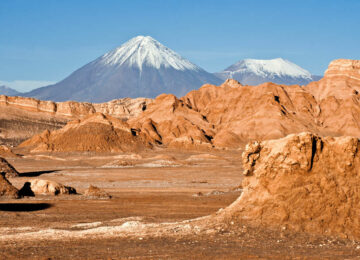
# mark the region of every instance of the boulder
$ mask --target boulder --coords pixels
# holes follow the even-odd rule
[[[39,179],[35,179],[28,182],[26,182],[21,190],[21,194],[25,196],[30,196],[38,194],[41,195],[55,195],[72,194],[76,194],[76,190],[74,188],[66,186],[63,185],[54,181]]]
[[[101,189],[95,186],[91,185],[90,185],[88,189],[85,190],[84,195],[91,198],[104,199],[108,199],[112,198],[112,196],[108,194],[108,193]]]

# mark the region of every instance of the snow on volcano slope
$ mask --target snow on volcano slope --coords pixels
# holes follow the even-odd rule
[[[237,80],[244,85],[257,85],[266,82],[273,82],[273,83],[290,85],[295,84],[303,85],[307,84],[312,81],[319,79],[319,76],[313,76],[310,72],[291,62],[287,60],[280,58],[275,58],[277,59],[266,60],[248,59],[242,60],[232,65],[223,71],[214,74],[223,79],[232,78]]]
[[[170,49],[155,40],[149,36],[138,36],[127,42],[118,48],[102,56],[97,62],[103,63],[104,65],[117,66],[126,65],[130,67],[136,67],[141,70],[143,65],[160,69],[161,67],[170,68],[183,71],[186,70],[192,70],[197,71],[201,69]]]
[[[137,36],[115,49],[107,53],[79,69],[57,84],[37,89],[27,93],[26,96],[34,97],[40,99],[46,100],[61,101],[71,100],[93,102],[105,102],[114,99],[128,97],[148,97],[153,98],[163,93],[169,93],[181,96],[194,89],[196,89],[206,83],[215,84],[220,84],[221,80],[214,75],[206,71],[187,60],[149,36]]]

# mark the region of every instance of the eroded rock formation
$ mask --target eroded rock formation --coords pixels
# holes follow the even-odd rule
[[[110,195],[105,191],[95,186],[91,185],[88,187],[89,188],[85,190],[84,195],[90,198],[97,199],[109,199],[113,197]]]
[[[261,224],[270,227],[283,227],[313,233],[322,233],[330,235],[339,235],[360,239],[360,192],[359,188],[360,178],[360,156],[359,152],[360,144],[359,139],[352,137],[322,137],[309,133],[293,134],[281,139],[249,143],[242,156],[245,178],[242,184],[244,189],[242,195],[224,211],[226,215],[236,219],[244,220],[257,225]]]
[[[9,107],[20,108],[27,111],[31,111],[47,113],[58,116],[74,118],[84,117],[99,112],[109,114],[116,117],[129,118],[138,115],[141,111],[145,109],[148,104],[152,102],[152,99],[144,98],[134,98],[136,99],[126,98],[113,100],[105,103],[93,103],[69,101],[63,102],[57,102],[37,100],[38,99],[15,96],[17,97],[0,95],[0,106],[5,106]]]
[[[35,179],[28,182],[26,182],[20,192],[23,196],[33,196],[37,194],[38,195],[62,195],[66,194],[68,195],[72,194],[76,194],[76,190],[74,188],[58,183],[54,181],[39,179]]]
[[[0,95],[0,141],[7,144],[16,145],[29,138],[46,130],[52,131],[61,128],[69,121],[76,119],[80,119],[98,112],[108,114],[121,119],[126,120],[141,113],[152,100],[151,99],[139,98],[134,99],[126,98],[103,103],[95,104],[69,101],[67,102],[61,102],[43,101],[31,98],[17,97],[11,97]]]
[[[182,98],[178,98],[173,95],[161,95],[151,102],[135,116],[130,117],[127,122],[130,128],[147,137],[152,144],[158,144],[167,147],[177,147],[194,149],[225,148],[238,148],[252,140],[266,140],[280,138],[289,134],[307,131],[318,134],[329,136],[336,136],[347,135],[360,137],[360,79],[360,70],[359,61],[347,60],[336,60],[331,63],[323,79],[305,86],[290,86],[267,83],[256,86],[243,86],[234,80],[227,80],[221,86],[205,85],[198,90],[191,91]],[[107,113],[113,113],[110,109]]]
[[[30,148],[32,152],[54,151],[59,152],[84,151],[109,152],[121,152],[136,151],[145,147],[151,147],[147,138],[147,136],[134,130],[125,122],[119,119],[99,113],[96,113],[85,118],[69,122],[64,128],[51,132],[46,130],[42,134],[34,136],[34,137],[20,144],[20,147],[26,147]]]

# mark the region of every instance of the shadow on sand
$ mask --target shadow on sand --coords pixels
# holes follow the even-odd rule
[[[36,177],[41,175],[46,174],[57,172],[60,170],[45,170],[47,171],[43,171],[27,172],[21,173],[20,172],[19,177]]]
[[[0,211],[22,212],[27,212],[43,210],[47,209],[53,206],[51,205],[53,204],[45,203],[0,203]]]

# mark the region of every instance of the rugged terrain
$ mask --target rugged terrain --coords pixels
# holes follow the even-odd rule
[[[359,61],[347,60],[336,60],[331,63],[323,79],[305,86],[295,85],[291,86],[266,83],[256,86],[243,86],[235,80],[228,80],[220,86],[210,85],[205,85],[198,90],[191,91],[181,99],[169,94],[162,94],[152,101],[137,114],[128,118],[127,123],[136,135],[146,136],[152,145],[160,145],[164,147],[178,147],[190,149],[233,148],[239,148],[249,141],[256,140],[264,140],[280,138],[292,133],[298,133],[306,131],[328,136],[337,136],[346,135],[360,137],[359,117],[360,113],[359,97],[360,85],[360,68]],[[42,139],[36,135],[33,139],[40,145]],[[75,127],[76,122],[70,124]]]
[[[352,225],[344,216],[349,212],[350,221],[356,221],[351,212],[356,210],[358,192],[352,182],[358,179],[356,171],[359,155],[350,147],[356,147],[355,138],[322,138],[307,133],[249,145],[241,157],[242,151],[184,152],[168,149],[158,149],[154,152],[109,154],[85,153],[47,153],[29,154],[21,158],[17,157],[8,159],[20,173],[20,177],[9,179],[18,190],[27,182],[43,178],[77,188],[78,195],[38,195],[17,200],[0,201],[1,218],[0,243],[3,249],[1,256],[5,258],[20,257],[33,258],[49,257],[56,258],[79,257],[98,258],[111,257],[134,258],[188,258],[190,254],[196,258],[254,258],[258,257],[275,258],[351,258],[359,255],[360,245],[357,240],[349,239],[346,235],[357,235],[357,229],[351,229]],[[99,187],[113,197],[98,199],[85,194],[90,184]],[[317,210],[346,200],[350,207],[337,207],[338,217]],[[304,220],[296,218],[302,209],[305,204]],[[336,171],[325,171],[325,164]],[[353,193],[352,197],[346,198],[345,192]],[[349,180],[336,186],[338,180]],[[317,191],[324,190],[325,198]],[[354,163],[349,166],[347,157]],[[342,191],[345,195],[333,196]],[[336,153],[334,158],[328,155]],[[296,190],[289,189],[288,184]]]
[[[257,86],[244,86],[234,80],[228,80],[220,86],[206,85],[180,98],[165,93],[152,100],[116,100],[109,103],[97,104],[71,102],[57,103],[26,99],[5,97],[0,107],[8,112],[2,116],[16,116],[21,124],[36,119],[36,115],[48,121],[62,123],[32,137],[16,147],[1,146],[1,155],[7,159],[2,163],[17,172],[16,176],[3,176],[1,182],[5,194],[25,196],[20,199],[0,198],[0,241],[2,258],[40,258],[44,257],[65,258],[102,258],[111,257],[134,258],[205,258],[339,258],[354,258],[360,256],[359,211],[360,195],[357,187],[359,182],[359,120],[360,62],[351,60],[336,60],[331,63],[323,79],[305,86],[290,86],[267,83]],[[20,140],[15,127],[10,124],[3,130],[11,131]],[[37,129],[25,128],[29,136],[41,130],[38,122]],[[33,193],[23,193],[28,187]],[[55,191],[62,188],[65,195]]]
[[[47,130],[49,131],[61,128],[68,122],[75,119],[79,119],[97,113],[109,114],[123,120],[136,116],[143,111],[152,100],[143,98],[130,99],[128,98],[115,100],[105,103],[82,103],[70,101],[66,102],[61,102],[43,101],[31,98],[17,97],[11,97],[2,95],[0,98],[0,139],[4,144],[17,145],[26,139]]]

